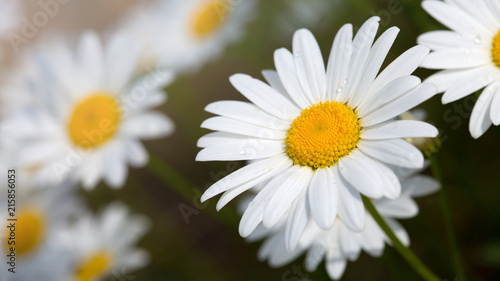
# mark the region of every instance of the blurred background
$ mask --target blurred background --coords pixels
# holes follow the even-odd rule
[[[215,212],[215,199],[204,205],[199,203],[200,195],[212,183],[240,167],[243,163],[212,162],[200,163],[193,161],[199,149],[195,146],[197,139],[210,131],[199,128],[202,121],[211,116],[203,110],[206,105],[217,100],[244,100],[228,82],[228,76],[237,73],[245,73],[260,78],[262,69],[273,69],[273,51],[281,47],[291,48],[292,36],[296,29],[306,27],[314,33],[326,58],[337,30],[346,22],[358,27],[369,17],[376,15],[381,17],[380,33],[392,26],[398,26],[401,31],[384,65],[415,44],[417,36],[423,32],[444,28],[421,9],[419,0],[272,0],[258,2],[258,6],[240,41],[228,47],[223,55],[210,61],[196,72],[179,75],[173,84],[167,88],[168,102],[159,109],[173,119],[176,125],[176,132],[169,138],[146,142],[149,153],[170,164],[177,172],[164,169],[164,176],[186,187],[178,191],[151,171],[163,169],[154,159],[148,167],[141,169],[131,169],[126,185],[120,190],[113,190],[103,185],[91,192],[81,191],[90,206],[95,210],[117,199],[126,203],[134,212],[150,216],[154,226],[138,245],[152,253],[151,263],[145,269],[130,273],[127,280],[329,280],[323,265],[314,273],[306,272],[302,258],[285,267],[274,269],[256,259],[259,243],[247,243],[238,235],[237,226],[236,203],[232,202],[219,213]],[[479,140],[473,140],[468,131],[469,117],[477,95],[443,106],[438,95],[421,106],[427,111],[429,121],[441,129],[442,148],[438,154],[451,206],[460,246],[469,276],[474,280],[500,280],[500,209],[498,202],[500,195],[500,127],[492,127]],[[438,194],[419,199],[420,214],[416,218],[400,221],[410,234],[411,248],[433,271],[446,280],[455,280],[444,229],[444,222]],[[106,30],[141,0],[87,0],[83,1],[69,1],[29,44],[36,44],[36,39],[46,33],[62,33],[72,37],[87,29]],[[359,260],[348,265],[342,280],[421,280],[392,247],[387,247],[382,258],[375,259],[363,253]],[[38,1],[24,0],[28,19],[39,10]],[[14,63],[15,55],[7,42],[3,42],[6,62]],[[433,72],[418,69],[417,76],[424,78]],[[176,179],[177,173],[188,179],[191,183]]]

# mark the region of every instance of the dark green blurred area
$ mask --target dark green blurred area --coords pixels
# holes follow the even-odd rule
[[[200,210],[198,204],[201,193],[216,179],[235,169],[236,165],[223,162],[198,163],[194,161],[197,151],[196,140],[209,131],[200,129],[200,123],[211,115],[202,110],[208,103],[219,100],[244,100],[229,84],[228,77],[235,73],[246,73],[259,78],[261,69],[273,68],[273,51],[281,47],[291,48],[293,30],[304,26],[301,18],[289,14],[286,0],[261,1],[255,19],[250,25],[244,40],[230,47],[223,57],[211,62],[194,75],[181,76],[168,90],[169,100],[162,109],[173,119],[177,127],[175,134],[167,139],[147,143],[150,154],[157,155],[194,183],[200,192],[185,190],[192,200],[186,200],[147,169],[132,170],[126,186],[118,192],[101,186],[88,195],[90,204],[95,208],[116,199],[126,202],[134,212],[149,215],[155,226],[139,244],[151,253],[152,261],[147,268],[131,274],[123,280],[328,280],[323,263],[315,273],[305,272],[302,259],[282,268],[274,269],[256,259],[259,243],[248,244],[239,236],[235,216],[236,200],[214,217],[216,199]],[[500,128],[494,126],[478,140],[472,139],[468,130],[468,122],[474,99],[466,98],[449,105],[442,105],[438,95],[422,105],[428,114],[428,120],[442,130],[443,145],[439,155],[440,163],[469,280],[500,280],[500,146]],[[384,65],[415,44],[417,36],[423,32],[443,28],[420,8],[420,0],[387,1],[377,0],[335,0],[327,11],[322,11],[316,18],[318,25],[310,27],[318,40],[326,60],[336,31],[346,22],[358,27],[371,16],[378,15],[382,18],[379,34],[392,26],[398,26],[401,31]],[[415,218],[401,221],[410,234],[412,250],[435,272],[444,280],[455,280],[450,252],[446,239],[442,211],[438,194],[419,199],[420,214]],[[387,247],[382,258],[373,258],[363,253],[359,260],[348,265],[342,280],[420,280],[419,276],[412,270],[393,248]],[[196,210],[187,224],[181,211]],[[419,69],[416,74],[423,79],[433,72]],[[288,23],[288,30],[282,27]],[[319,0],[308,0],[313,3]]]

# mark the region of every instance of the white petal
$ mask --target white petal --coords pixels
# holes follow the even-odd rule
[[[228,203],[233,199],[242,193],[248,190],[256,185],[265,181],[278,174],[291,166],[292,163],[289,161],[282,165],[276,166],[276,168],[269,171],[242,184],[231,189],[226,191],[221,197],[217,203],[216,208],[218,212]]]
[[[336,95],[342,93],[345,86],[344,81],[347,81],[348,75],[349,64],[352,54],[352,40],[353,32],[351,24],[344,24],[338,32],[334,40],[329,58],[327,70],[327,98],[330,100],[342,100]]]
[[[293,252],[296,248],[305,229],[309,220],[310,213],[309,210],[308,198],[305,194],[299,195],[299,197],[288,218],[286,226],[285,235],[285,240],[286,246],[288,251]]]
[[[172,133],[175,127],[172,121],[166,116],[162,113],[154,111],[151,111],[132,117],[125,121],[123,125],[120,129],[121,133],[124,133],[131,136],[136,137],[143,139],[153,139],[165,137]]]
[[[297,171],[293,173],[278,186],[276,191],[266,207],[263,220],[263,225],[268,228],[273,227],[291,207],[293,202],[303,190],[305,190],[308,186],[313,173],[309,167],[300,167]]]
[[[434,50],[443,50],[453,48],[471,48],[484,47],[474,42],[474,38],[462,36],[462,35],[456,32],[447,30],[437,30],[433,31],[427,32],[419,36],[417,40],[418,44],[425,45]]]
[[[426,83],[422,83],[414,89],[402,96],[394,100],[383,105],[379,108],[371,113],[366,115],[361,118],[361,123],[363,127],[368,127],[385,121],[409,110],[415,107],[435,95],[437,91],[437,87],[433,84]]]
[[[495,91],[499,91],[498,90],[499,83],[494,83],[486,88],[479,97],[475,104],[470,117],[469,129],[472,136],[476,139],[483,135],[486,131],[492,124],[490,116],[490,112],[491,104]]]
[[[402,196],[394,200],[384,200],[380,202],[377,202],[376,207],[382,216],[387,216],[395,218],[410,218],[416,216],[418,213],[418,207],[414,200],[409,197]]]
[[[281,140],[286,139],[287,131],[282,131],[274,130],[254,125],[244,122],[224,117],[213,117],[204,121],[201,125],[202,128],[236,134],[249,136],[257,138],[268,139]]]
[[[119,93],[124,90],[125,85],[130,82],[136,67],[140,51],[141,45],[137,40],[133,40],[128,36],[120,34],[112,37],[108,45],[106,52],[106,59],[107,89],[113,93]]]
[[[254,162],[230,174],[217,182],[205,191],[201,198],[201,203],[221,193],[238,186],[246,182],[256,178],[273,170],[280,166],[285,164],[285,161],[290,161],[288,157],[284,155],[280,155],[268,159],[264,159],[260,161]]]
[[[493,66],[488,65],[483,67],[477,68],[475,72],[469,74],[466,79],[459,80],[455,81],[454,85],[447,89],[442,98],[442,103],[445,104],[455,101],[464,97],[486,86],[492,82],[498,79],[500,72]]]
[[[313,244],[308,251],[305,260],[305,264],[306,270],[311,271],[315,271],[320,263],[321,263],[326,252],[326,250],[321,244],[317,243],[318,244]]]
[[[237,90],[256,105],[270,114],[282,119],[291,121],[300,115],[300,110],[286,98],[278,92],[268,85],[261,81],[244,74],[236,74],[230,77],[230,81]]]
[[[317,169],[312,178],[309,186],[308,193],[309,204],[311,209],[312,214],[319,227],[324,229],[328,229],[332,226],[337,216],[338,200],[338,193],[337,180],[333,172],[330,168],[320,168],[322,169]]]
[[[419,85],[421,82],[420,78],[413,76],[403,76],[395,79],[387,84],[379,90],[371,95],[367,98],[361,102],[357,109],[360,117],[362,117],[372,112],[381,106],[405,94]]]
[[[266,113],[256,106],[250,103],[238,101],[220,101],[209,104],[205,109],[208,112],[226,117],[245,122],[255,125],[271,129],[278,130],[288,130],[290,126],[289,122],[284,121],[271,115]]]
[[[460,69],[464,68],[482,66],[491,63],[491,58],[489,54],[481,49],[475,49],[458,48],[454,49],[450,49],[435,51],[429,54],[424,60],[421,65],[421,67],[433,69]]]
[[[223,132],[213,132],[203,136],[198,140],[197,145],[198,147],[203,148],[208,147],[214,145],[225,143],[234,143],[239,142],[246,139],[250,138],[247,136]]]
[[[377,199],[383,197],[384,188],[382,185],[382,181],[377,173],[378,169],[374,167],[373,160],[372,160],[358,150],[354,150],[348,155],[339,160],[338,167],[341,175],[356,189],[361,193],[366,196]]]
[[[319,101],[325,99],[326,89],[326,81],[325,66],[321,51],[317,42],[312,33],[306,29],[301,29],[296,31],[293,37],[293,45],[294,59],[298,77],[302,87],[308,96],[313,97],[313,104]]]
[[[439,132],[438,132],[437,128],[432,125],[425,122],[420,121],[408,120],[399,120],[395,121],[389,121],[385,123],[380,124],[377,126],[367,128],[362,130],[361,139],[376,140],[388,139],[401,138],[409,138],[426,137],[433,138],[437,136]]]
[[[196,157],[196,161],[229,161],[252,160],[270,157],[281,154],[285,152],[286,144],[282,141],[278,141],[259,139],[247,139],[243,140],[240,140],[233,143],[228,143],[216,144],[205,148],[198,153]]]
[[[105,154],[103,159],[106,159],[106,164],[102,167],[106,169],[105,175],[105,181],[110,187],[115,189],[120,188],[124,185],[127,175],[127,168],[124,159],[123,160],[124,155],[123,146],[118,142],[114,142],[116,143],[110,144],[111,148],[105,151],[108,152]]]
[[[370,51],[362,77],[356,90],[356,93],[353,97],[351,101],[351,105],[355,107],[362,101],[369,96],[369,90],[373,83],[377,74],[379,73],[380,68],[396,38],[399,32],[399,28],[395,27],[392,27],[382,34],[377,40],[374,44]]]
[[[274,61],[277,72],[285,88],[290,96],[297,105],[301,108],[306,108],[314,104],[313,96],[307,96],[307,94],[302,87],[297,72],[293,55],[286,49],[282,48],[274,51]]]
[[[416,147],[401,139],[394,139],[392,140],[371,141],[365,140],[360,140],[358,143],[358,148],[364,153],[386,163],[402,167],[418,169],[424,167],[424,159],[423,155]]]
[[[347,265],[347,261],[345,259],[341,259],[339,260],[328,260],[326,263],[326,269],[328,274],[331,279],[336,280],[340,279],[342,276],[344,272]]]
[[[382,163],[377,161],[373,161],[374,166],[379,170],[379,175],[382,181],[382,184],[384,188],[384,196],[391,199],[395,199],[399,197],[401,193],[401,185],[400,181],[394,171]]]
[[[350,99],[355,92],[360,80],[363,76],[366,63],[372,45],[378,29],[379,25],[380,17],[372,17],[364,23],[359,30],[354,38],[353,43],[353,51],[352,56],[350,62],[350,68],[348,74],[349,81],[346,88],[346,93]]]
[[[132,141],[127,141],[125,144],[125,150],[127,153],[127,157],[130,164],[135,167],[143,167],[148,161],[148,154],[143,144],[138,141],[130,140]]]
[[[241,219],[239,226],[239,232],[242,237],[246,237],[250,235],[255,229],[263,220],[265,211],[270,201],[280,185],[282,185],[284,181],[286,181],[288,177],[295,174],[298,170],[298,166],[293,166],[286,171],[271,180],[256,196],[249,205],[246,210]]]
[[[499,125],[500,123],[500,92],[497,87],[497,89],[491,102],[490,112],[490,116],[491,120],[494,125]]]
[[[101,42],[98,35],[94,32],[88,32],[81,36],[79,43],[77,52],[79,62],[85,70],[85,75],[87,75],[89,79],[88,83],[94,85],[100,85],[102,81],[104,66],[104,56]]]
[[[401,243],[407,247],[409,247],[410,243],[410,239],[408,234],[404,228],[400,225],[398,221],[394,220],[395,219],[386,218],[386,221],[389,226],[393,231],[397,237],[401,242]],[[391,245],[390,241],[388,241]]]
[[[463,10],[449,3],[441,1],[422,1],[422,7],[432,16],[439,21],[444,25],[453,30],[462,34],[476,34],[484,37],[488,37],[490,35],[488,31],[482,24],[477,21]]]
[[[267,82],[276,90],[284,96],[289,99],[291,99],[286,90],[278,74],[275,70],[264,70],[263,69],[262,74]]]
[[[404,193],[406,193],[410,196],[415,198],[418,197],[426,196],[435,192],[440,189],[440,183],[434,178],[430,176],[424,175],[417,175],[405,180],[402,184],[402,188]]]
[[[360,195],[358,191],[356,190],[341,176],[336,165],[333,170],[338,184],[339,195],[340,201],[339,199],[338,213],[339,217],[346,227],[354,231],[359,232],[364,228],[365,224],[365,216],[366,212]]]
[[[424,59],[430,52],[429,48],[425,46],[418,45],[411,48],[402,54],[386,67],[377,77],[373,83],[370,89],[370,93],[375,93],[397,78],[410,75],[418,68]]]

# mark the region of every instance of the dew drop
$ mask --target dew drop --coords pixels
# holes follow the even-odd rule
[[[246,155],[246,151],[244,150],[242,150],[238,153],[241,155]]]
[[[465,54],[470,55],[471,52],[470,49],[465,49]]]
[[[480,44],[481,42],[481,38],[479,35],[475,37],[474,42],[476,44]]]
[[[336,93],[341,93],[343,91],[343,87],[341,86],[336,89]]]

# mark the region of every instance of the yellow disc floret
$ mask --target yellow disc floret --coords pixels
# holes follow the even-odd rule
[[[360,123],[355,110],[344,104],[330,101],[321,102],[303,110],[300,116],[294,120],[288,132],[286,142],[286,151],[288,155],[294,163],[303,166],[308,166],[314,169],[335,165],[339,159],[349,154],[356,146],[359,140],[361,129]]]
[[[204,0],[202,4],[195,10],[191,17],[191,30],[195,37],[205,37],[215,32],[221,26],[225,19],[229,10],[229,5],[226,0]]]
[[[494,38],[492,46],[492,59],[495,65],[500,68],[500,31],[499,31]]]
[[[17,213],[15,227],[10,227],[10,223],[7,224],[6,242],[7,252],[11,252],[11,248],[15,248],[16,255],[25,256],[30,254],[39,248],[45,238],[46,225],[44,217],[39,211],[35,210],[25,209]]]
[[[69,136],[73,143],[78,146],[86,149],[96,147],[101,145],[112,138],[116,132],[121,118],[119,104],[116,98],[109,94],[105,93],[97,92],[80,102],[75,108],[69,118],[68,127]]]
[[[75,273],[75,281],[91,281],[100,280],[104,278],[108,274],[112,267],[113,259],[111,254],[105,251],[97,252],[91,255],[86,259],[83,262],[77,269]]]

